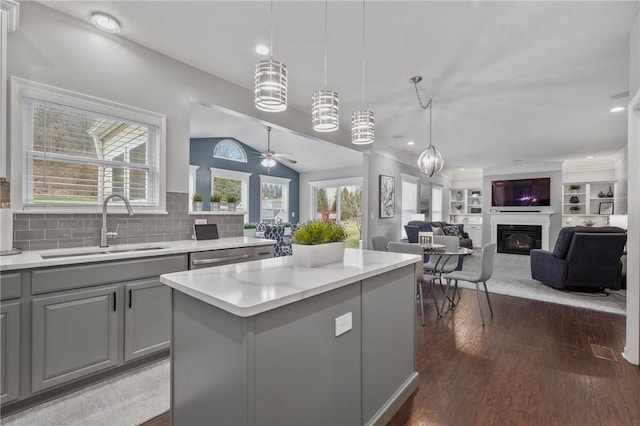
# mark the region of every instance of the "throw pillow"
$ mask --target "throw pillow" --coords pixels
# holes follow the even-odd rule
[[[459,238],[463,237],[462,236],[459,227],[456,225],[446,225],[442,227],[444,231],[445,235],[457,236]]]
[[[442,228],[438,227],[432,227],[434,236],[439,235],[445,235],[445,233]]]

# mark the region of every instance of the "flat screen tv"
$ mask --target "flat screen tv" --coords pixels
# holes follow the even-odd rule
[[[502,180],[492,181],[492,206],[526,207],[535,206],[550,206],[550,177],[541,178],[506,180]]]

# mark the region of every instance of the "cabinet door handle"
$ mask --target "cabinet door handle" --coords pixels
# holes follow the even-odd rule
[[[114,290],[113,295],[113,311],[115,312],[117,309],[116,292]]]
[[[129,289],[128,294],[128,308],[131,309],[132,307],[132,289]]]
[[[259,252],[258,254],[262,256],[262,255],[266,255],[273,254],[269,251],[265,252]]]

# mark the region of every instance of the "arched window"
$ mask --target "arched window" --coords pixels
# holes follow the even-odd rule
[[[214,148],[213,157],[223,159],[240,162],[247,163],[247,157],[245,151],[240,144],[230,139],[224,139],[219,141]]]

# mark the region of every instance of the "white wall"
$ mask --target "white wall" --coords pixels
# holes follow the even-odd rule
[[[309,114],[289,107],[287,111],[276,114],[261,112],[254,107],[253,92],[114,35],[101,32],[89,24],[52,10],[35,2],[20,2],[20,29],[9,34],[7,47],[8,75],[15,76],[160,113],[167,116],[167,191],[188,192],[189,120],[190,102],[198,102],[207,105],[218,105],[283,127],[312,138],[317,138],[312,130]],[[324,140],[348,147],[348,128],[340,131],[325,135]],[[252,79],[252,69],[247,74]]]
[[[445,197],[443,203],[446,208],[447,202],[446,195],[451,182],[445,175],[436,175],[430,178],[421,173],[417,166],[411,166],[381,154],[371,152],[365,161],[365,195],[367,208],[365,224],[363,228],[363,247],[371,248],[370,238],[375,235],[385,235],[390,241],[399,241],[401,237],[402,218],[401,213],[402,200],[401,187],[401,174],[406,174],[420,179],[419,185],[442,185]],[[395,177],[395,188],[396,192],[395,203],[395,216],[391,218],[379,218],[379,178],[380,174]]]
[[[628,254],[627,261],[627,312],[626,345],[624,351],[625,359],[634,364],[640,364],[640,80],[640,10],[635,18],[630,37],[630,92],[633,97],[628,111],[629,121],[628,152],[628,233],[627,250]]]
[[[300,179],[299,218],[300,221],[305,221],[313,218],[311,210],[311,193],[309,183],[314,181],[329,180],[334,180],[363,177],[364,169],[362,165],[361,166],[318,171],[314,172],[300,173]]]

